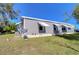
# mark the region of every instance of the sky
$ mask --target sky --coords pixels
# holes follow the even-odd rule
[[[14,8],[15,10],[19,10],[19,16],[27,16],[37,18],[45,19],[54,21],[63,22],[64,22],[64,19],[68,18],[70,18],[65,15],[66,11],[69,15],[71,15],[74,9],[77,4],[71,3],[16,3],[15,5],[14,3]],[[69,23],[77,26],[78,29],[79,27],[78,23],[77,25],[75,20],[74,17],[71,17],[70,20],[69,20],[65,23]],[[18,20],[13,20],[16,22],[20,21],[19,17]]]

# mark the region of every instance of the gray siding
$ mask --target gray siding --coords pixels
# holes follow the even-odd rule
[[[27,34],[29,35],[33,35],[40,34],[39,32],[38,23],[39,22],[41,21],[30,20],[26,19],[22,19],[24,20],[24,25],[23,26],[25,30],[28,30]],[[44,22],[50,26],[45,27],[46,33],[43,34],[54,34],[53,31],[53,24],[48,22]]]
[[[39,33],[38,22],[44,22],[50,26],[45,27],[46,31],[47,32],[43,34],[50,34],[54,35],[55,34],[54,31],[53,24],[55,24],[55,23],[44,21],[35,20],[23,19],[23,27],[26,31],[27,29],[27,34],[30,35],[37,35],[41,33]],[[58,26],[59,34],[62,34],[63,33],[61,28],[60,23]],[[67,29],[68,33],[70,33],[74,32],[74,28],[70,29],[72,30],[68,30]]]
[[[24,19],[24,29],[27,29],[27,34],[29,35],[38,34],[38,29],[37,22],[35,21],[30,20],[26,19]]]

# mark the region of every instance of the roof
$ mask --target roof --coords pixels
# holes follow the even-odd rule
[[[45,21],[55,23],[65,25],[70,26],[74,26],[74,25],[67,23],[54,21],[48,20],[37,18],[25,16],[21,16],[21,18],[27,18],[31,20],[34,20],[32,19],[40,21]]]

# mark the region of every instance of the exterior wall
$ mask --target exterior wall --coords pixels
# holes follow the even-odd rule
[[[55,35],[54,31],[53,24],[57,24],[56,23],[45,21],[34,20],[30,20],[26,18],[24,19],[23,20],[23,29],[26,30],[27,30],[26,36],[27,35],[28,37],[35,37],[48,36]],[[60,35],[65,34],[69,34],[74,33],[74,27],[71,27],[71,30],[68,30],[68,28],[66,33],[61,32],[63,31],[62,30],[61,24],[59,24],[57,25],[59,33],[58,34]],[[45,28],[46,32],[44,33],[39,33],[38,22],[43,22],[49,25],[50,26],[46,26]],[[33,36],[33,35],[34,35],[35,36]]]
[[[29,35],[33,35],[38,34],[38,27],[37,22],[32,20],[24,19],[24,29],[27,30],[27,34]]]
[[[45,34],[54,34],[53,31],[53,24],[48,22],[44,22],[50,26],[46,26],[45,28],[46,32],[44,33],[39,33],[38,22],[39,22],[41,21],[30,20],[26,19],[22,19],[24,20],[24,24],[23,28],[28,31],[27,32],[28,35],[32,35]]]

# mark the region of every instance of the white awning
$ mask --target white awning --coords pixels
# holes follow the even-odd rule
[[[63,26],[67,27],[71,27],[73,26],[64,25]]]
[[[55,24],[52,25],[60,26],[60,24],[53,23]]]
[[[43,22],[39,22],[40,25],[43,26],[49,26],[49,25]]]

